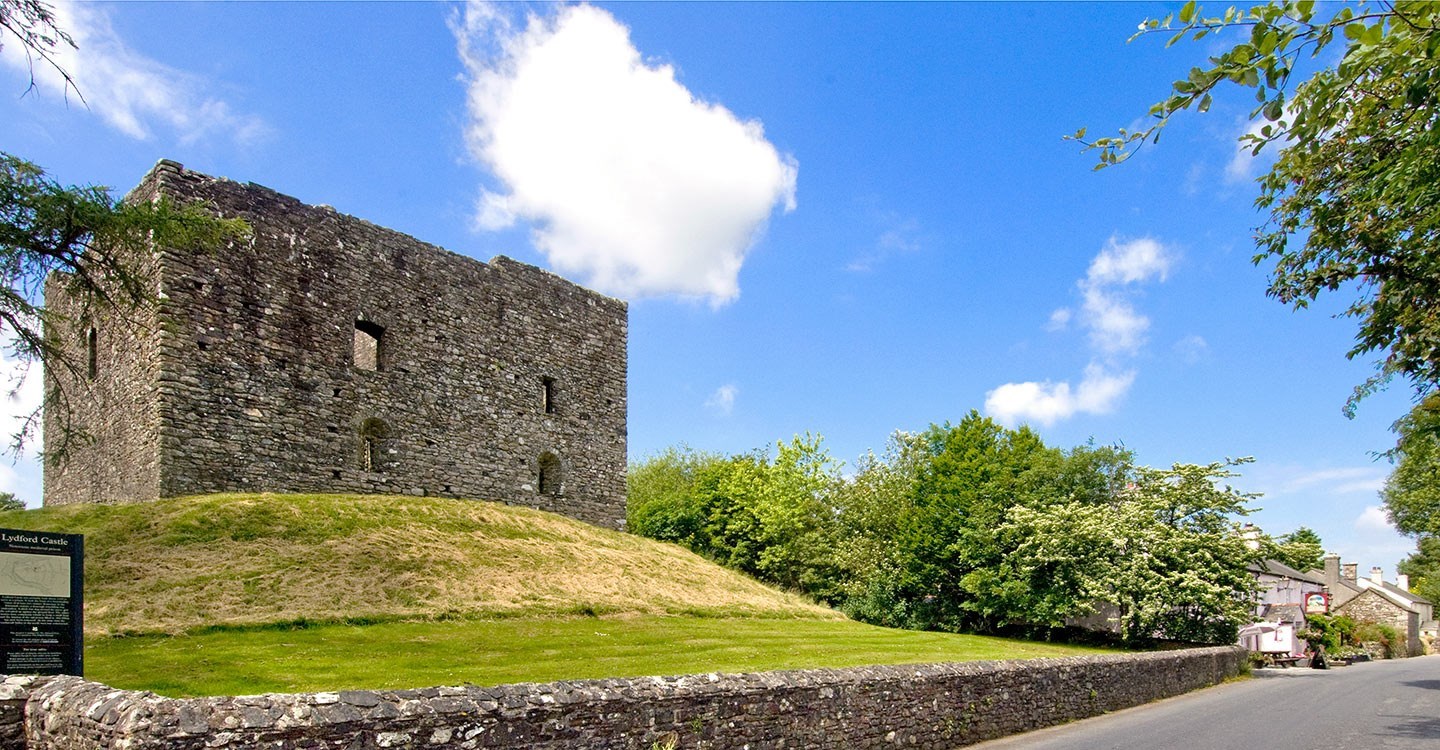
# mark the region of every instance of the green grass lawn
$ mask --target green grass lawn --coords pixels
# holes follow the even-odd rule
[[[171,697],[437,686],[470,683],[480,685],[592,678],[1043,657],[1100,653],[1098,649],[974,636],[885,629],[848,621],[651,617],[624,618],[514,619],[315,626],[301,629],[232,630],[182,636],[102,637],[86,641],[86,678],[122,688],[151,690]]]

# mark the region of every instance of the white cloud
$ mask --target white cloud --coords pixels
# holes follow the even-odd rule
[[[1086,368],[1083,380],[1074,388],[1067,382],[1027,382],[1006,384],[986,393],[985,412],[1004,424],[1010,426],[1033,420],[1047,426],[1078,413],[1095,414],[1109,413],[1133,384],[1135,372],[1111,373],[1093,363]]]
[[[1124,241],[1112,236],[1088,266],[1086,276],[1077,283],[1082,298],[1078,311],[1060,307],[1051,313],[1046,328],[1052,331],[1065,330],[1074,318],[1087,330],[1089,342],[1095,354],[1078,385],[1073,386],[1068,382],[1018,382],[1004,384],[986,393],[985,412],[1008,425],[1031,420],[1047,425],[1078,414],[1102,414],[1111,412],[1133,384],[1137,374],[1120,366],[1124,357],[1134,355],[1144,343],[1150,320],[1135,309],[1126,288],[1153,280],[1164,281],[1174,262],[1174,253],[1152,237]]]
[[[1164,282],[1173,263],[1173,255],[1160,242],[1148,237],[1123,242],[1112,236],[1089,266],[1085,283],[1090,286],[1105,286],[1143,282],[1153,278]]]
[[[69,33],[77,46],[58,45],[51,57],[73,78],[89,110],[123,134],[141,140],[151,139],[157,126],[169,129],[184,143],[215,136],[227,137],[244,144],[264,135],[268,129],[260,118],[235,111],[230,104],[207,93],[208,83],[202,78],[165,65],[130,48],[114,29],[107,7],[94,4],[55,0],[53,4],[58,27]],[[38,61],[33,70],[22,45],[12,42],[0,49],[4,63],[28,77],[32,70],[37,83],[45,89],[74,97],[54,67]]]
[[[1357,529],[1366,530],[1390,530],[1389,520],[1384,510],[1378,506],[1371,505],[1366,507],[1359,516],[1355,518],[1354,525]]]
[[[478,224],[493,230],[523,219],[532,225],[535,245],[558,271],[582,275],[590,285],[625,297],[672,294],[707,298],[718,305],[738,297],[740,267],[774,209],[794,210],[798,164],[766,141],[760,121],[742,120],[722,106],[698,100],[676,80],[672,66],[647,64],[632,44],[627,29],[603,9],[583,5],[560,8],[550,17],[530,16],[521,30],[488,4],[470,4],[451,23],[467,73],[469,120],[466,136],[471,153],[488,167],[503,189],[484,191],[478,207]]]
[[[1143,342],[1149,326],[1149,319],[1137,312],[1127,300],[1100,287],[1084,287],[1083,291],[1082,320],[1088,329],[1092,345],[1107,353],[1134,353]]]
[[[1150,319],[1137,312],[1126,296],[1125,287],[1154,279],[1164,281],[1173,263],[1173,254],[1157,241],[1148,237],[1125,241],[1111,237],[1089,266],[1086,277],[1079,282],[1082,298],[1081,321],[1089,329],[1092,346],[1108,354],[1136,352],[1144,342]]]
[[[732,384],[726,384],[719,387],[705,402],[705,407],[713,412],[722,416],[729,416],[733,411],[734,405],[739,392],[738,387]]]

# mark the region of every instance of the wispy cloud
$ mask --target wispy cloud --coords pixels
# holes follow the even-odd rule
[[[157,130],[167,130],[183,143],[221,137],[245,144],[264,136],[269,129],[260,118],[236,110],[231,104],[208,93],[214,86],[201,77],[169,67],[132,49],[115,30],[110,17],[111,8],[102,5],[58,0],[53,3],[58,26],[70,33],[77,47],[60,44],[51,57],[72,77],[89,110],[113,128],[130,137],[141,140],[153,139]],[[44,90],[53,92],[58,103],[67,94],[65,81],[53,67],[44,63],[33,66],[34,79]],[[0,49],[0,61],[29,78],[33,69],[22,45],[11,43]]]
[[[1068,308],[1058,308],[1051,313],[1048,320],[1046,328],[1051,331],[1062,331],[1068,328],[1070,322],[1073,316],[1073,312]]]
[[[584,5],[563,7],[546,16],[531,15],[521,24],[509,18],[510,9],[472,2],[450,22],[467,75],[469,120],[465,136],[472,156],[488,167],[500,187],[484,190],[476,210],[480,227],[497,230],[523,220],[532,225],[534,244],[557,270],[582,276],[593,286],[623,296],[678,295],[705,298],[720,305],[739,296],[738,274],[746,256],[775,209],[794,210],[798,163],[766,140],[761,122],[741,119],[719,104],[701,101],[677,81],[672,66],[648,63],[633,45],[627,28],[603,9]]]
[[[1164,281],[1173,266],[1175,253],[1151,237],[1127,240],[1111,237],[1089,265],[1086,276],[1076,283],[1082,300],[1078,310],[1059,308],[1052,312],[1045,328],[1052,331],[1065,331],[1073,321],[1084,329],[1094,355],[1079,383],[1036,381],[1006,383],[986,393],[985,412],[1005,424],[1033,421],[1046,425],[1080,414],[1104,414],[1112,411],[1134,383],[1137,373],[1124,365],[1125,359],[1135,354],[1145,342],[1150,320],[1136,309],[1132,301],[1133,287],[1152,281]]]
[[[1319,488],[1327,494],[1376,493],[1383,489],[1389,471],[1379,465],[1370,467],[1351,467],[1331,468],[1303,471],[1284,480],[1281,485],[1281,490],[1285,492],[1294,492]]]
[[[1209,354],[1209,345],[1204,337],[1197,335],[1188,335],[1176,341],[1172,346],[1172,351],[1183,361],[1188,364],[1194,364],[1204,359]]]
[[[739,393],[738,387],[732,384],[725,384],[716,389],[706,401],[704,406],[712,412],[722,416],[728,416],[733,413],[734,406]]]
[[[869,272],[894,256],[912,254],[921,250],[922,246],[919,222],[913,218],[902,216],[893,212],[877,213],[876,221],[882,228],[871,246],[851,260],[845,267],[847,271],[859,273]]]

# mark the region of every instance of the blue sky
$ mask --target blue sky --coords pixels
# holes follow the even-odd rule
[[[1256,161],[1236,154],[1249,110],[1245,94],[1219,98],[1208,115],[1180,117],[1161,140],[1121,167],[1093,172],[1094,158],[1060,137],[1087,125],[1092,135],[1142,123],[1143,112],[1212,47],[1192,43],[1165,50],[1161,38],[1125,42],[1142,19],[1174,10],[1179,4],[626,3],[589,6],[401,3],[100,3],[57,6],[80,49],[62,57],[86,100],[65,93],[42,67],[33,92],[14,43],[0,53],[0,148],[42,164],[60,181],[130,188],[160,158],[321,203],[483,260],[504,253],[630,301],[629,451],[635,460],[676,444],[723,452],[745,452],[803,432],[822,433],[833,456],[846,461],[884,448],[889,435],[981,411],[1008,423],[1030,422],[1052,445],[1123,443],[1150,466],[1255,456],[1235,486],[1264,494],[1256,521],[1274,534],[1308,524],[1349,561],[1392,568],[1412,547],[1385,524],[1377,493],[1389,468],[1371,455],[1394,444],[1387,427],[1410,405],[1403,388],[1369,398],[1352,421],[1340,409],[1371,365],[1345,360],[1355,325],[1333,316],[1350,298],[1340,295],[1297,313],[1265,297],[1266,270],[1252,266]],[[0,469],[0,485],[38,503],[39,469],[31,459]]]

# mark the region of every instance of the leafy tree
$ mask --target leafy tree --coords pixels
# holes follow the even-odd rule
[[[771,583],[824,596],[835,580],[830,542],[836,515],[830,503],[835,486],[840,482],[838,466],[824,449],[822,437],[806,435],[778,445],[775,459],[756,453],[727,457],[673,449],[629,468],[627,521],[632,531],[661,540],[678,542],[725,565]]]
[[[1301,572],[1323,568],[1324,547],[1318,533],[1303,526],[1290,533],[1276,538],[1272,546],[1266,550],[1267,556]]]
[[[53,369],[77,370],[79,365],[60,342],[46,337],[45,328],[64,322],[44,307],[40,299],[46,277],[56,272],[67,294],[76,301],[83,316],[104,307],[125,310],[153,300],[153,284],[138,262],[152,246],[217,247],[225,240],[242,237],[249,231],[243,221],[219,219],[202,204],[178,206],[167,200],[126,202],[100,186],[61,186],[34,163],[0,151],[0,330],[4,330],[13,356],[26,366],[38,360]],[[75,46],[68,34],[57,28],[51,7],[37,0],[0,0],[0,48],[9,33],[21,44],[32,63],[38,59],[57,68],[71,89],[75,84],[50,56],[59,45]],[[68,419],[68,395],[50,383],[42,405],[64,417],[56,423],[61,434],[53,435],[52,452],[63,452],[70,439],[79,436]],[[34,411],[12,437],[10,449],[18,453],[39,426],[41,409]]]
[[[0,492],[0,511],[5,511],[24,510],[26,506],[24,502],[18,498],[11,492]]]
[[[1221,16],[1205,16],[1193,0],[1173,16],[1145,21],[1137,35],[1169,34],[1169,44],[1220,34],[1234,42],[1172,84],[1171,95],[1151,107],[1149,127],[1087,141],[1084,129],[1070,137],[1099,151],[1099,168],[1121,162],[1146,142],[1155,142],[1175,114],[1192,107],[1204,113],[1219,90],[1233,86],[1254,91],[1256,105],[1249,118],[1258,125],[1240,139],[1255,154],[1269,147],[1279,150],[1273,166],[1260,179],[1257,206],[1269,213],[1267,222],[1257,230],[1255,264],[1273,262],[1268,295],[1301,309],[1327,291],[1354,290],[1358,294],[1343,314],[1358,320],[1359,328],[1348,358],[1378,355],[1375,374],[1358,387],[1345,408],[1350,414],[1359,400],[1397,376],[1410,382],[1418,395],[1433,393],[1440,384],[1440,106],[1440,3],[1412,2],[1322,6],[1330,15],[1318,15],[1314,1],[1277,0],[1245,10],[1229,8]],[[1311,75],[1295,72],[1322,61]]]
[[[1006,558],[1002,570],[1019,584],[1021,611],[1028,612],[1037,624],[1060,627],[1069,618],[1086,615],[1099,603],[1116,606],[1122,640],[1164,639],[1227,643],[1250,613],[1249,596],[1255,585],[1245,566],[1254,558],[1233,519],[1246,514],[1249,496],[1216,484],[1233,475],[1222,462],[1205,465],[1178,464],[1170,469],[1137,468],[1134,483],[1109,502],[1071,501],[1052,506],[1013,509],[1001,533],[1022,540]]]
[[[1398,568],[1399,572],[1408,576],[1410,580],[1410,589],[1433,603],[1440,604],[1440,536],[1423,536],[1418,539],[1417,550],[1399,564]]]
[[[1005,610],[995,571],[1004,557],[997,532],[1022,483],[1022,477],[1035,463],[1055,454],[1028,426],[1011,431],[972,410],[958,425],[933,425],[918,438],[922,459],[913,490],[914,507],[898,540],[907,568],[902,585],[911,602],[915,625],[925,629],[988,631],[1003,623]]]
[[[1203,465],[1177,464],[1170,469],[1140,468],[1133,494],[1126,497],[1117,514],[1121,538],[1111,601],[1119,604],[1125,637],[1151,637],[1204,642],[1232,642],[1240,625],[1251,616],[1255,582],[1246,566],[1257,558],[1245,542],[1234,519],[1248,514],[1251,496],[1220,483],[1236,475],[1228,468],[1245,460]]]
[[[832,543],[836,579],[829,592],[829,599],[854,619],[890,627],[908,627],[911,621],[911,606],[901,584],[907,561],[900,547],[900,538],[914,511],[914,487],[924,459],[919,436],[898,431],[891,437],[884,457],[869,454],[858,460],[853,478],[836,486],[833,504],[836,512]]]
[[[694,549],[704,544],[704,529],[708,513],[695,490],[698,476],[708,467],[725,460],[717,455],[693,451],[687,447],[669,449],[644,461],[631,463],[626,474],[627,494],[627,527],[632,533],[658,540],[677,543]]]
[[[1390,521],[1400,532],[1414,536],[1440,535],[1440,428],[1440,395],[1434,395],[1421,402],[1403,419],[1397,423],[1398,443],[1390,455],[1396,463],[1381,493]]]

